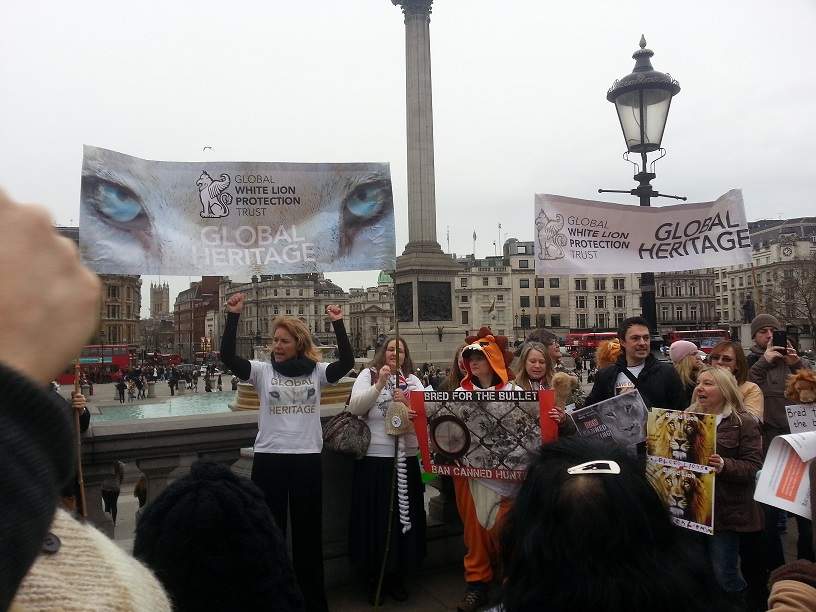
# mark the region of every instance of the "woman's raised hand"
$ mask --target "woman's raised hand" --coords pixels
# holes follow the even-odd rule
[[[329,305],[326,309],[326,313],[328,317],[331,321],[337,321],[342,319],[343,317],[342,309],[337,305]]]
[[[225,304],[227,311],[231,313],[241,313],[243,308],[244,301],[246,296],[244,293],[236,293],[229,298]]]
[[[564,423],[566,419],[566,412],[563,407],[555,406],[548,411],[548,416],[555,421],[560,424]]]
[[[391,370],[388,365],[384,365],[379,369],[376,385],[379,390],[382,390],[386,385],[391,375]]]

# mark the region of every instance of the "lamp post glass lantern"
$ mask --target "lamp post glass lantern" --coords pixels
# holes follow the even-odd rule
[[[679,83],[669,75],[654,70],[649,59],[655,54],[646,47],[645,37],[641,36],[640,47],[632,56],[636,63],[632,73],[616,81],[607,93],[607,99],[615,104],[628,152],[643,154],[659,150],[660,148],[672,97],[680,91]]]

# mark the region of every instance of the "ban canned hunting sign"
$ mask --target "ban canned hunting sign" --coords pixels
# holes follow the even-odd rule
[[[535,199],[535,250],[536,270],[537,274],[571,274],[676,271],[750,263],[752,248],[741,191],[733,189],[713,202],[697,203],[658,207],[644,207],[585,200],[549,194],[536,194]]]

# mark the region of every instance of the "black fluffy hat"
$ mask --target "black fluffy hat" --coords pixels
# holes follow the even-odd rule
[[[225,467],[214,463],[198,462],[192,465],[190,474],[174,482],[155,500],[146,507],[136,530],[133,554],[152,569],[167,591],[176,611],[265,610],[286,611],[303,609],[302,597],[297,586],[282,534],[276,525],[262,493],[251,481],[237,476]]]

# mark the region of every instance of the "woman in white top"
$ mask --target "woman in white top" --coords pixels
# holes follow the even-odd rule
[[[272,362],[250,361],[235,355],[236,332],[245,297],[241,292],[230,297],[226,304],[228,314],[221,344],[221,359],[240,379],[250,382],[256,389],[259,400],[259,428],[255,443],[251,479],[264,493],[275,521],[285,534],[287,527],[287,508],[292,527],[292,552],[294,569],[309,612],[324,612],[328,610],[323,583],[322,528],[322,476],[321,453],[323,443],[320,416],[321,387],[338,382],[353,367],[353,353],[342,320],[342,310],[337,306],[328,306],[326,313],[332,323],[337,340],[339,360],[331,364],[318,361],[320,356],[313,344],[310,331],[301,320],[291,317],[278,317],[273,321]]]
[[[382,592],[399,601],[407,600],[408,594],[402,577],[419,564],[425,554],[425,519],[423,488],[417,456],[418,446],[415,432],[405,434],[404,446],[407,459],[407,474],[410,529],[403,534],[399,521],[396,495],[393,489],[395,447],[394,438],[385,432],[385,416],[391,401],[407,404],[410,392],[421,392],[423,388],[420,380],[412,373],[414,369],[407,346],[399,339],[399,369],[397,365],[397,340],[391,339],[379,348],[368,368],[360,373],[353,386],[348,410],[366,420],[371,432],[371,441],[365,458],[354,463],[349,543],[352,560],[365,575],[369,583],[369,599],[373,605],[377,582],[384,553],[390,505],[393,505],[390,548],[386,568],[386,574]],[[416,414],[409,408],[409,414],[412,419]]]

